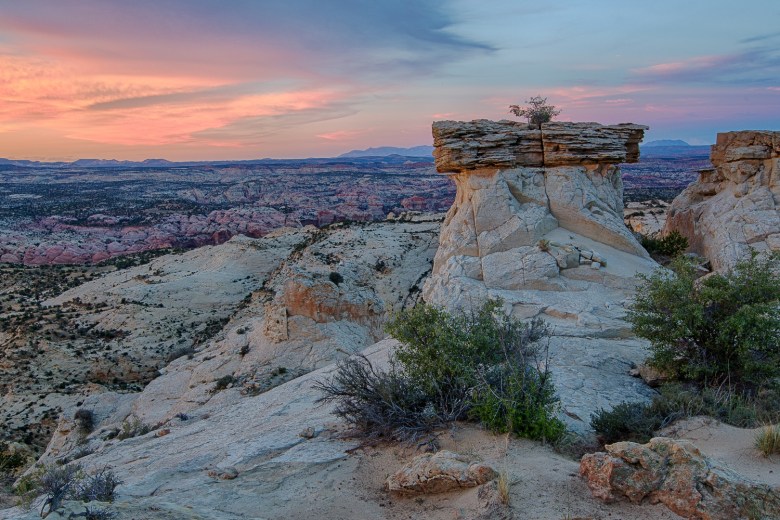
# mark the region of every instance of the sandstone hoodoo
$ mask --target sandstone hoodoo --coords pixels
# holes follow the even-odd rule
[[[456,198],[443,223],[433,270],[422,291],[425,301],[451,309],[467,309],[489,298],[500,298],[517,318],[539,317],[552,324],[556,333],[550,340],[551,366],[569,427],[580,432],[589,431],[587,420],[598,407],[609,407],[627,399],[646,400],[652,392],[627,374],[632,364],[644,361],[646,344],[634,337],[626,321],[623,304],[634,293],[636,273],[649,273],[657,267],[623,222],[623,186],[618,163],[638,161],[640,142],[647,127],[631,124],[605,126],[595,123],[544,123],[539,130],[511,121],[480,120],[469,122],[441,121],[432,125],[437,171],[449,174],[456,185]]]
[[[436,165],[439,172],[450,173],[457,187],[456,200],[445,221],[433,274],[454,270],[448,264],[461,264],[466,277],[484,281],[488,287],[509,289],[538,286],[544,279],[553,277],[562,269],[580,266],[580,260],[593,260],[587,255],[578,255],[576,247],[544,251],[536,247],[549,233],[560,227],[624,252],[643,257],[648,255],[623,223],[623,185],[617,163],[638,161],[640,142],[646,127],[632,124],[605,126],[594,123],[545,123],[540,130],[531,130],[525,124],[480,120],[467,123],[449,121],[437,122],[433,125]],[[495,264],[504,264],[522,258],[526,261],[518,264],[516,276],[507,277]]]
[[[729,269],[739,261],[749,256],[751,249],[760,253],[780,250],[780,131],[736,131],[718,134],[716,143],[711,149],[711,160],[714,168],[701,171],[698,180],[682,192],[673,202],[669,210],[663,234],[677,231],[687,238],[691,250],[708,258],[715,270]]]

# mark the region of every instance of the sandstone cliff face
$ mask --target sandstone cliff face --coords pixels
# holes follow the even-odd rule
[[[711,160],[715,168],[701,171],[699,179],[680,194],[670,207],[663,233],[677,231],[688,238],[690,250],[708,258],[716,270],[730,269],[740,260],[749,256],[751,249],[761,253],[780,250],[780,132],[764,131],[738,131],[719,134],[711,152]]]
[[[443,224],[433,270],[423,289],[424,300],[453,309],[466,309],[491,297],[500,297],[518,318],[542,317],[556,328],[550,344],[555,381],[566,413],[564,418],[573,431],[588,432],[590,414],[600,407],[609,407],[625,400],[643,400],[651,391],[626,375],[632,363],[640,363],[645,356],[645,343],[635,338],[624,318],[623,302],[631,297],[637,272],[648,273],[657,267],[623,222],[623,185],[617,163],[637,161],[644,126],[629,124],[605,126],[594,123],[547,123],[539,130],[529,130],[525,124],[479,120],[471,122],[438,121],[433,126],[437,170],[450,175],[457,187],[456,199]]]

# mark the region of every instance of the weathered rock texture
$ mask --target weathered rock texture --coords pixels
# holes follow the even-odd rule
[[[626,498],[633,503],[639,504],[646,500],[651,503],[662,503],[684,518],[704,520],[728,520],[740,518],[780,518],[780,490],[750,481],[727,468],[707,459],[690,441],[654,438],[648,444],[642,445],[630,442],[622,442],[606,446],[607,451],[584,456],[581,462],[580,472],[586,479],[593,495],[607,502],[612,502]]]
[[[100,305],[97,312],[82,315],[80,319],[99,328],[129,330],[93,354],[83,355],[67,340],[49,343],[32,368],[0,364],[0,371],[10,388],[0,402],[0,426],[14,426],[21,441],[31,424],[57,412],[48,408],[62,409],[44,460],[63,456],[82,442],[72,417],[77,407],[86,407],[94,412],[96,425],[121,425],[126,417],[152,426],[199,407],[220,408],[247,395],[258,394],[374,343],[383,337],[382,324],[387,315],[415,301],[422,278],[430,271],[440,224],[438,217],[420,217],[410,221],[331,226],[327,228],[282,229],[258,239],[237,236],[225,244],[194,250],[180,255],[165,255],[144,266],[114,272],[68,291],[47,302],[51,305],[71,305],[72,300]],[[150,372],[141,393],[127,394],[92,374],[100,367],[113,377],[130,378],[136,365]],[[50,380],[43,375],[56,373],[70,384],[64,391],[40,390]],[[210,336],[196,343],[189,339],[205,328],[210,329]],[[70,375],[78,370],[88,373],[84,382]],[[27,379],[40,379],[40,386],[24,387]],[[38,395],[48,391],[47,400],[42,403]],[[166,365],[164,358],[169,355],[177,358]]]
[[[491,297],[500,297],[516,317],[527,318],[538,316],[555,325],[555,334],[550,343],[554,376],[566,413],[564,418],[575,431],[587,431],[590,414],[600,407],[608,407],[628,398],[640,400],[651,394],[640,382],[627,376],[633,362],[639,364],[646,356],[643,343],[632,336],[622,303],[632,296],[636,272],[648,273],[657,267],[623,222],[623,184],[617,162],[638,161],[638,144],[646,127],[631,124],[604,126],[593,123],[550,123],[531,131],[525,124],[479,120],[471,122],[438,121],[433,127],[437,170],[450,175],[457,187],[456,200],[445,218],[431,276],[423,289],[424,300],[453,309],[466,309]]]
[[[676,198],[669,209],[664,234],[676,230],[688,238],[690,250],[708,258],[715,270],[727,270],[749,255],[751,249],[761,253],[780,250],[780,132],[764,131],[739,131],[718,134],[716,144],[712,146],[711,157],[714,169],[702,170],[698,179]]]
[[[417,457],[387,479],[386,486],[388,491],[400,494],[429,494],[445,492],[463,488],[475,487],[498,477],[498,473],[488,465],[472,461],[467,456],[444,450],[433,454],[424,454]]]

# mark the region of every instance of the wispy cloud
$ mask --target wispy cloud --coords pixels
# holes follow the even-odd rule
[[[758,85],[770,82],[774,83],[780,75],[780,53],[777,49],[755,48],[742,52],[731,54],[704,56],[699,56],[683,60],[664,62],[641,68],[633,69],[632,73],[640,81],[660,83],[735,83],[747,85]]]

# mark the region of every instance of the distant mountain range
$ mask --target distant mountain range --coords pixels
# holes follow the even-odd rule
[[[350,155],[345,154],[340,157],[296,159],[265,159],[208,161],[190,161],[174,162],[162,159],[147,159],[143,161],[127,161],[96,159],[81,159],[70,162],[48,162],[24,160],[16,160],[0,158],[0,168],[43,168],[56,169],[79,168],[104,168],[108,169],[139,168],[167,168],[201,166],[248,165],[258,164],[267,165],[337,164],[401,164],[409,162],[434,162],[431,153],[425,154],[405,152],[401,154],[394,152],[389,154],[373,153]],[[432,147],[418,147],[408,149],[426,148],[432,151]],[[407,149],[395,149],[403,151]]]
[[[673,147],[677,146],[684,147],[690,147],[690,144],[682,140],[676,140],[666,139],[664,140],[656,140],[641,144],[641,146],[646,148],[651,147]]]
[[[343,162],[347,158],[348,162],[363,163],[377,162],[399,164],[409,160],[433,162],[433,146],[422,145],[407,148],[386,146],[374,147],[362,150],[353,150],[335,157],[325,158],[291,159],[259,159],[228,161],[186,161],[176,162],[163,159],[148,159],[141,161],[126,161],[110,159],[80,159],[70,162],[48,162],[0,158],[0,166],[35,168],[157,168],[201,166],[235,164],[239,165],[264,164],[325,164]],[[682,140],[655,140],[641,145],[643,155],[656,157],[661,156],[709,156],[710,145],[691,145]]]
[[[433,146],[424,145],[407,148],[395,147],[374,147],[363,150],[352,150],[337,157],[341,158],[372,157],[394,155],[398,155],[408,157],[431,157],[433,150]]]

